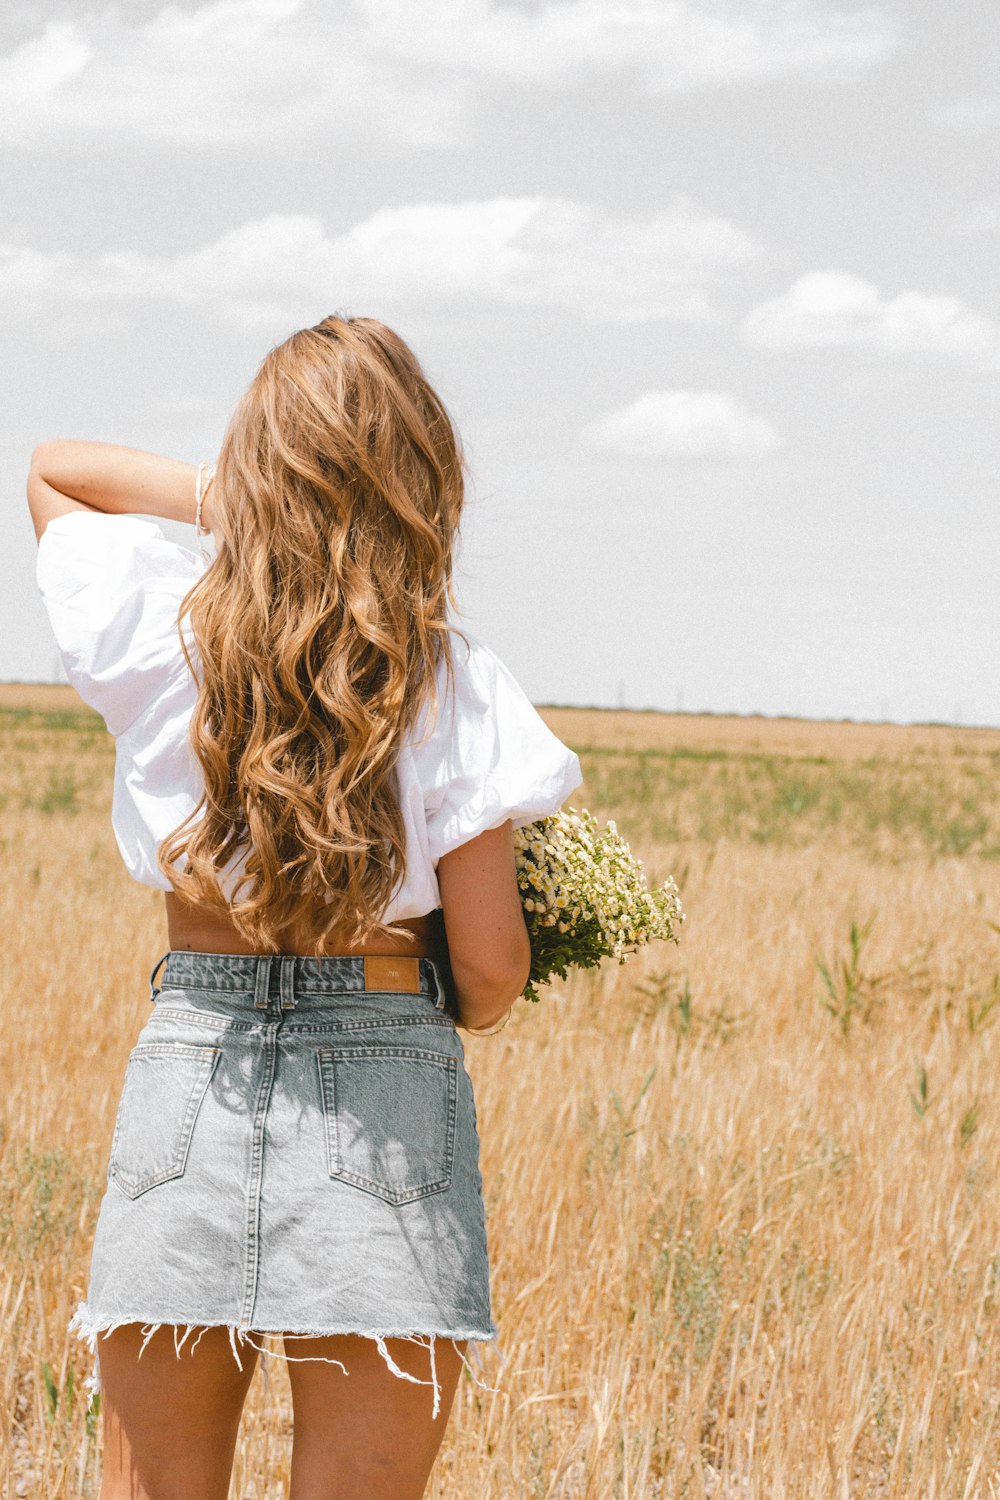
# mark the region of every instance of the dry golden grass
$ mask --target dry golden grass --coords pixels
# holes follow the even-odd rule
[[[493,1396],[464,1379],[428,1494],[436,1500],[677,1500],[704,1496],[785,1500],[980,1500],[1000,1496],[1000,1208],[994,1182],[1000,1147],[996,1081],[1000,1051],[1000,820],[995,789],[1000,733],[547,711],[549,722],[583,753],[587,782],[577,801],[616,818],[654,873],[677,872],[690,916],[681,944],[577,980],[518,1010],[500,1036],[466,1041],[477,1098],[496,1314],[507,1362]],[[83,1285],[125,1056],[148,1009],[146,973],[167,946],[159,896],[128,881],[108,826],[112,745],[64,689],[38,696],[0,696],[4,1049],[0,1054],[0,1408],[9,1450],[0,1492],[50,1497],[96,1495],[96,1449],[82,1388],[90,1358],[64,1331]],[[258,1372],[247,1406],[231,1494],[256,1500],[287,1495],[290,1411],[284,1366],[272,1360],[267,1388]]]

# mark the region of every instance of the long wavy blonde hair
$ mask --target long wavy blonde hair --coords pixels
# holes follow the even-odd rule
[[[451,682],[452,561],[464,496],[465,460],[449,416],[408,345],[374,318],[332,316],[294,334],[266,355],[231,419],[218,456],[212,498],[217,554],[181,603],[178,625],[187,613],[200,662],[193,662],[181,632],[181,649],[199,685],[189,733],[206,785],[197,807],[160,846],[158,865],[180,897],[224,913],[255,950],[277,951],[282,930],[302,922],[320,945],[334,931],[349,944],[405,930],[380,921],[405,872],[405,833],[394,769],[402,741],[428,703],[437,709],[436,669],[443,658]],[[229,901],[218,883],[231,858],[245,852],[245,862]]]

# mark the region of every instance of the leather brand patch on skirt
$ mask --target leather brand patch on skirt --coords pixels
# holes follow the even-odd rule
[[[363,958],[365,986],[366,990],[375,991],[420,993],[419,959],[414,957],[381,957],[367,956]]]

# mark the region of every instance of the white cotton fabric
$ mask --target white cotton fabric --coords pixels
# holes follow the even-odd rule
[[[182,652],[176,624],[180,602],[211,561],[214,549],[195,551],[166,537],[157,522],[138,516],[72,511],[49,520],[39,542],[35,577],[70,681],[82,698],[101,714],[117,745],[111,822],[127,871],[140,883],[165,890],[172,888],[155,863],[160,842],[197,806],[203,787],[200,767],[187,736],[197,688]],[[437,675],[441,710],[432,724],[426,714],[403,744],[396,767],[406,834],[406,875],[382,918],[388,922],[421,916],[441,905],[435,867],[442,855],[510,818],[515,828],[556,810],[582,782],[579,760],[547,727],[507,668],[488,647],[464,630],[452,635],[456,692],[449,694],[443,665]],[[228,899],[244,861],[231,860],[220,883]],[[198,660],[187,616],[182,625],[192,660]]]

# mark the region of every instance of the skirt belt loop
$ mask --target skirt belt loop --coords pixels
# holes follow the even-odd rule
[[[155,1002],[161,992],[161,988],[156,986],[154,982],[157,972],[166,959],[169,958],[171,950],[167,950],[156,963],[153,967],[149,978],[150,990],[149,999],[151,1003]]]
[[[267,1009],[271,965],[272,961],[272,955],[260,955],[257,959],[254,1006],[258,1009]]]

